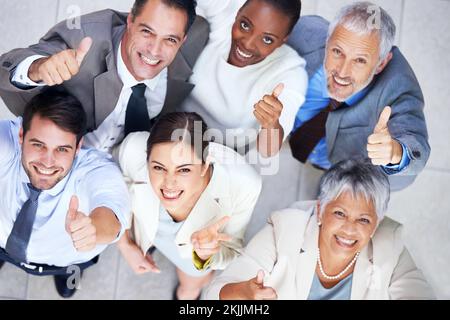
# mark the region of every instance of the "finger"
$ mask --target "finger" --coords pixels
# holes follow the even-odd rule
[[[277,112],[281,113],[283,106],[279,100],[270,95],[267,95],[263,97],[262,101],[263,101],[271,107],[271,109]]]
[[[269,287],[264,287],[266,288],[259,289],[256,294],[259,299],[266,300],[273,300],[277,299],[277,295],[275,290],[273,288]]]
[[[63,81],[67,81],[67,80],[71,79],[72,75],[68,68],[66,63],[65,62],[57,66],[57,71],[60,76],[61,77]]]
[[[205,257],[209,257],[219,252],[220,248],[218,246],[217,248],[211,249],[196,249],[195,251],[200,258],[200,256]]]
[[[230,241],[234,238],[233,237],[227,234],[223,233],[219,233],[217,237],[217,241],[221,241],[226,242]]]
[[[391,108],[388,106],[386,106],[383,110],[376,125],[374,129],[374,133],[378,133],[388,128],[387,124],[391,115]]]
[[[149,271],[156,273],[160,273],[161,271],[154,261],[152,257],[148,255],[146,255],[144,262],[145,266],[149,269]]]
[[[273,117],[261,108],[257,109],[259,110],[254,110],[254,114],[257,119],[262,123],[260,124],[265,124],[270,123],[273,121]]]
[[[263,101],[259,101],[257,104],[255,109],[260,112],[262,111],[264,113],[271,118],[273,118],[277,117],[278,112],[270,105]]]
[[[278,98],[282,92],[284,88],[284,84],[282,83],[281,83],[277,85],[273,91],[272,94],[275,98]]]
[[[76,231],[71,233],[71,237],[73,241],[78,241],[90,236],[95,235],[96,231],[95,227],[91,224],[87,226]]]
[[[55,85],[63,83],[63,80],[59,74],[59,73],[56,68],[56,66],[49,67],[47,71],[51,79],[51,80]]]
[[[380,152],[376,151],[378,152],[368,152],[368,157],[371,159],[388,159],[389,157],[389,153],[385,152]]]
[[[76,60],[77,60],[79,67],[89,50],[92,44],[92,38],[88,37],[84,37],[86,38],[82,39],[78,47],[75,51]]]
[[[79,251],[87,251],[92,250],[95,246],[96,242],[96,238],[95,236],[91,236],[81,240],[73,242],[75,248]]]
[[[74,221],[73,219],[69,225],[69,229],[71,233],[73,233],[77,231],[87,227],[90,225],[92,225],[91,222],[92,222],[90,218],[79,212],[76,214],[78,214]]]
[[[263,285],[263,281],[265,274],[263,270],[259,270],[256,277],[256,283],[262,285]]]
[[[43,82],[48,86],[53,86],[56,84],[53,81],[53,80],[50,75],[47,71],[44,71],[40,73],[40,77],[41,77]]]
[[[215,249],[219,247],[220,246],[218,242],[219,241],[214,240],[212,241],[204,242],[200,242],[193,248],[197,248],[201,250]]]
[[[375,165],[380,165],[384,166],[389,164],[390,163],[390,159],[384,158],[382,159],[371,159],[372,164]]]
[[[374,144],[372,145],[381,144],[389,143],[391,140],[391,138],[389,134],[383,133],[372,133],[368,138],[368,144]]]
[[[69,208],[67,216],[67,219],[70,221],[74,221],[77,216],[79,205],[78,197],[75,195],[73,195],[70,200],[69,204]]]
[[[217,232],[219,230],[223,227],[229,222],[230,218],[230,216],[224,216],[216,222],[210,226],[210,230],[211,229]]]

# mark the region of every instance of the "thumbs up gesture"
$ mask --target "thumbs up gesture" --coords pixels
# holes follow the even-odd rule
[[[215,223],[207,227],[195,232],[191,236],[191,242],[193,246],[194,250],[199,258],[205,261],[210,257],[219,251],[221,246],[220,242],[225,241],[231,241],[232,237],[224,233],[219,232],[230,219],[230,216],[225,216]]]
[[[384,165],[393,164],[391,165],[399,164],[402,158],[403,151],[400,143],[391,137],[388,127],[388,122],[391,115],[391,108],[387,105],[383,110],[376,125],[372,134],[368,138],[367,149],[369,157],[374,165]]]
[[[29,69],[28,75],[31,80],[35,82],[39,82],[43,81],[46,85],[51,86],[62,84],[65,81],[69,80],[78,73],[82,62],[87,54],[92,44],[92,39],[89,37],[84,37],[76,49],[70,49],[64,50],[49,57],[39,59],[33,62]]]
[[[77,196],[72,196],[70,201],[69,208],[66,218],[66,230],[72,238],[73,244],[77,251],[89,251],[95,248],[96,244],[96,227],[92,223],[91,217],[87,216],[78,210],[79,205]]]
[[[255,278],[251,279],[247,282],[247,293],[246,298],[249,300],[270,300],[277,299],[277,295],[275,290],[273,288],[264,286],[263,281],[265,275],[263,270],[259,270]]]
[[[282,103],[280,102],[278,98],[284,89],[284,85],[281,83],[276,86],[271,95],[266,95],[258,102],[254,106],[254,115],[260,124],[262,128],[267,129],[271,129],[279,127],[279,120],[283,107]]]

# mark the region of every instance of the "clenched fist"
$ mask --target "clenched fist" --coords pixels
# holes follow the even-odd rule
[[[47,86],[52,86],[61,84],[65,81],[69,80],[78,73],[82,62],[89,50],[92,44],[92,39],[89,37],[85,37],[80,43],[77,49],[70,49],[64,50],[49,57],[39,59],[33,62],[29,69],[28,76],[33,82],[44,82]]]
[[[279,95],[283,92],[284,85],[279,83],[273,91],[271,95],[265,95],[259,102],[254,105],[254,115],[260,124],[263,129],[271,129],[279,127],[279,120],[283,107],[282,103],[278,99]]]

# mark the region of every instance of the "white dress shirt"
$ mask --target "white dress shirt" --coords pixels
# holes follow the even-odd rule
[[[127,104],[132,93],[132,87],[140,83],[144,83],[147,87],[145,94],[150,119],[156,117],[161,111],[163,107],[166,95],[167,87],[167,68],[165,68],[154,78],[138,82],[129,71],[124,62],[121,53],[121,42],[118,49],[117,56],[117,71],[123,85],[116,107],[100,125],[97,129],[86,134],[84,138],[83,146],[88,147],[92,147],[107,152],[111,152],[112,147],[124,139],[124,127]],[[28,72],[29,68],[34,61],[44,56],[40,55],[35,55],[27,58],[18,65],[12,77],[12,81],[15,85],[30,86],[43,86],[46,84],[33,82],[28,76]],[[103,94],[110,94],[106,92]]]
[[[36,217],[27,250],[27,256],[28,262],[60,266],[67,266],[88,261],[103,251],[107,245],[98,245],[92,250],[85,252],[79,252],[75,249],[71,238],[64,227],[71,196],[76,194],[79,199],[79,210],[88,216],[97,207],[107,207],[114,212],[121,224],[121,235],[129,223],[130,215],[130,206],[128,192],[120,170],[108,154],[94,149],[88,149],[82,148],[75,159],[69,173],[51,189],[42,191],[39,197]],[[30,181],[28,176],[24,170],[21,162],[22,154],[18,133],[22,122],[20,117],[15,120],[0,120],[0,189],[2,193],[0,200],[0,247],[4,249],[18,214],[23,205],[29,197],[29,189],[27,185]]]

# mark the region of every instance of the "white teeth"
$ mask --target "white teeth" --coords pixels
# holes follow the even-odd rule
[[[334,76],[333,77],[335,81],[336,82],[340,85],[346,86],[351,84],[351,82],[346,82],[341,80]]]
[[[236,47],[236,50],[238,54],[239,55],[247,59],[252,57],[254,55],[248,54],[247,54],[243,52],[238,48],[240,47]]]
[[[53,170],[46,170],[41,168],[35,167],[38,172],[38,173],[46,175],[51,175],[55,173],[57,171]]]
[[[142,59],[145,63],[153,66],[159,63],[160,61],[161,60],[153,59],[152,59],[141,54],[141,57]]]
[[[356,242],[356,240],[350,240],[342,238],[338,236],[335,237],[341,242],[346,245],[350,245],[348,246],[355,244]]]
[[[177,198],[181,193],[183,191],[168,191],[162,190],[162,194],[163,192],[164,197],[174,199],[172,198]]]

